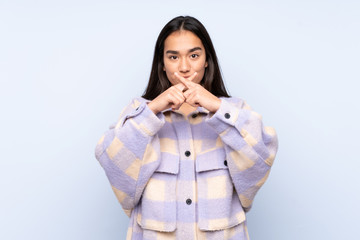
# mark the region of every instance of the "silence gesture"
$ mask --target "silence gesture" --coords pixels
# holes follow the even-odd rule
[[[195,107],[200,106],[205,108],[211,112],[215,112],[219,109],[221,102],[221,100],[203,87],[199,84],[192,81],[196,75],[196,71],[191,77],[187,78],[185,78],[181,76],[176,72],[174,74],[177,78],[186,88],[186,89],[183,94],[185,98],[185,102],[189,103],[190,105]]]
[[[179,109],[181,105],[185,102],[195,107],[200,106],[205,108],[211,112],[216,112],[220,106],[221,100],[208,91],[199,84],[193,82],[193,80],[197,74],[196,72],[188,78],[181,77],[176,71],[174,74],[179,81],[179,83],[170,87],[165,91],[148,104],[149,107],[155,114],[170,107],[173,109]]]

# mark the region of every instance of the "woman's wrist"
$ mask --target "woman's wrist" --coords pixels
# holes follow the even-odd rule
[[[211,109],[207,109],[211,112],[214,113],[220,108],[221,103],[221,99],[220,99],[216,97],[216,101],[215,99],[212,105],[211,104]]]
[[[156,107],[156,105],[155,107],[153,101],[149,102],[147,104],[151,111],[155,114],[157,114],[159,112]]]

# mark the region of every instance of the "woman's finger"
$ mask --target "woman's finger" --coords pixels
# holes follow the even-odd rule
[[[185,98],[182,91],[176,90],[173,95],[178,99],[181,104],[185,101]]]
[[[184,87],[190,88],[190,85],[189,87],[187,80],[186,82],[185,78],[181,77],[176,71],[174,74],[177,79],[184,85],[186,86]]]
[[[175,93],[178,97],[180,99],[183,101],[185,101],[185,97],[183,93],[184,93],[184,89],[186,89],[186,87],[181,83],[179,83],[173,86],[174,93],[175,91],[174,95]]]
[[[195,73],[186,80],[188,80],[192,82],[196,76],[197,74],[197,72],[193,72]]]
[[[185,78],[181,76],[176,72],[174,74],[180,82],[184,84],[187,88],[191,88],[192,84],[192,82]],[[193,75],[188,78],[192,78],[194,77],[194,73]]]
[[[183,83],[179,83],[175,85],[173,85],[173,86],[182,92],[183,92],[186,87]]]
[[[192,89],[188,90],[184,93],[185,99],[186,97],[185,102],[186,102],[195,107],[200,106],[199,102],[198,102],[199,100],[197,96],[196,91],[195,91]]]
[[[175,105],[179,105],[179,104],[181,105],[185,100],[185,96],[184,96],[182,91],[181,89],[186,87],[182,86],[184,87],[178,86],[173,86],[171,90],[170,89],[169,94],[174,101],[176,98],[177,102],[176,103],[174,102]],[[181,83],[180,85],[182,85]]]
[[[191,95],[194,90],[193,88],[189,88],[191,89],[187,89],[184,93],[183,91],[183,94],[186,99]]]
[[[186,102],[192,106],[196,107],[201,106],[200,104],[192,94],[190,97],[185,100]]]
[[[172,96],[174,100],[172,106],[173,109],[179,109],[181,105],[185,102],[185,99],[182,95],[181,97],[177,95],[174,95]]]

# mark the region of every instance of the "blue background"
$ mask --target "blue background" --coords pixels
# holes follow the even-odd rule
[[[344,0],[312,1],[277,0],[271,1],[198,1],[134,1],[130,2],[65,0],[61,1],[10,1],[0,0],[0,77],[1,131],[0,190],[0,239],[115,239],[125,239],[128,220],[117,201],[103,170],[95,158],[94,149],[99,138],[118,117],[123,107],[134,97],[142,95],[148,80],[155,41],[162,27],[172,18],[179,15],[192,15],[202,21],[213,39],[227,87],[231,95],[243,98],[263,117],[264,124],[276,128],[279,139],[279,151],[269,178],[256,197],[252,209],[247,215],[251,240],[357,239],[360,195],[359,133],[360,29],[359,1]]]

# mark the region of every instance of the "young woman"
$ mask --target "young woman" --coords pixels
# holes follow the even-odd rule
[[[96,147],[96,157],[104,169],[116,196],[125,212],[130,218],[127,239],[175,239],[185,240],[196,239],[212,239],[216,240],[229,239],[249,239],[246,223],[246,213],[251,208],[254,196],[267,179],[277,151],[278,141],[274,128],[263,126],[261,116],[252,110],[242,98],[230,97],[225,89],[213,44],[204,26],[196,18],[179,16],[173,19],[162,29],[156,43],[151,73],[148,85],[143,96],[135,98],[122,112],[118,121],[102,136]]]

